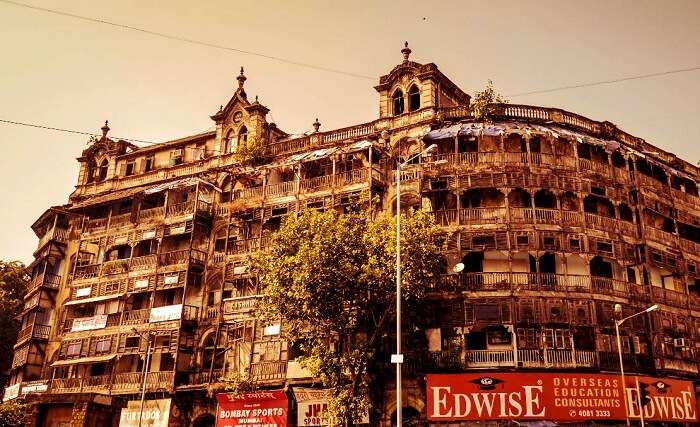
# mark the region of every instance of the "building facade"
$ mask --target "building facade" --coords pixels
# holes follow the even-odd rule
[[[109,137],[109,127],[81,154],[77,187],[65,205],[48,209],[32,226],[40,241],[28,271],[31,277],[5,400],[24,397],[28,403],[27,426],[72,426],[119,425],[121,409],[142,398],[172,425],[214,426],[217,402],[210,390],[222,378],[244,375],[265,391],[312,386],[313,378],[297,363],[294,347],[280,339],[280,327],[256,322],[257,283],[247,271],[247,256],[265,246],[286,215],[303,208],[344,210],[364,190],[379,196],[383,209],[393,209],[395,159],[404,159],[435,143],[437,149],[402,172],[402,204],[428,211],[448,233],[444,278],[431,294],[430,328],[412,334],[424,341],[425,351],[405,351],[405,415],[426,422],[430,418],[425,376],[431,373],[591,373],[620,373],[614,325],[616,303],[622,306],[624,317],[658,304],[658,309],[621,325],[623,364],[629,374],[697,381],[700,364],[700,174],[697,167],[621,130],[608,121],[599,122],[560,109],[508,104],[491,104],[484,119],[471,116],[470,98],[432,64],[413,63],[406,45],[402,62],[378,80],[379,117],[371,122],[323,132],[317,119],[310,134],[290,135],[268,120],[268,108],[246,95],[243,68],[229,102],[212,116],[216,130],[142,148]],[[372,425],[390,425],[395,410],[393,389],[386,389],[370,418]],[[263,143],[266,160],[252,166],[238,162],[237,150]],[[300,410],[290,390],[290,425]],[[462,262],[465,270],[454,274],[451,267]],[[155,404],[165,400],[168,410]]]

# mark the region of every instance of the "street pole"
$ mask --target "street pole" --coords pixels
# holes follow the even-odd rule
[[[640,412],[640,423],[641,427],[645,427],[645,423],[644,419],[643,408],[641,402],[641,392],[639,382],[639,378],[637,375],[635,378],[636,382],[637,396],[637,401]]]
[[[398,163],[396,171],[396,352],[397,356],[396,365],[396,406],[396,427],[402,427],[402,393],[401,382],[402,384],[401,349],[401,280],[400,249],[401,194],[400,190],[401,172],[402,164]]]
[[[619,358],[621,379],[622,395],[623,400],[625,405],[625,412],[626,422],[627,426],[630,426],[629,411],[629,407],[626,392],[625,377],[623,363],[623,358],[621,346],[621,342],[619,330],[620,321],[615,320],[615,325],[617,345]]]
[[[152,344],[150,331],[147,337],[148,343],[146,356],[142,374],[143,374],[143,378],[141,394],[141,400],[138,427],[142,427],[142,420],[145,403],[145,399],[147,379],[147,374],[148,366],[150,362],[151,350],[151,346]]]

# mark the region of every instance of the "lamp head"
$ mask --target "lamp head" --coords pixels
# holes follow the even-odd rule
[[[455,265],[452,270],[455,273],[459,273],[463,271],[465,267],[463,263],[460,262]]]
[[[614,307],[614,313],[617,315],[621,315],[622,313],[622,305],[620,304],[615,304]]]
[[[425,155],[426,154],[431,153],[435,151],[438,148],[436,144],[433,144],[429,146],[424,150]]]
[[[651,306],[644,311],[647,312],[651,312],[657,309],[658,309],[658,305],[656,304],[655,304]]]

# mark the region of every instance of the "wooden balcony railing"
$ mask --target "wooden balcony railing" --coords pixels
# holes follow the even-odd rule
[[[255,381],[271,381],[284,380],[286,376],[287,361],[260,361],[262,362],[252,363],[250,368],[251,370],[251,379]]]
[[[47,273],[42,273],[37,276],[30,281],[27,286],[27,293],[30,293],[37,288],[41,286],[51,289],[59,289],[61,277],[58,275],[46,272]]]
[[[165,213],[165,207],[163,206],[153,208],[140,210],[138,214],[138,221],[143,222],[160,218],[164,217]]]
[[[118,373],[114,375],[112,386],[112,393],[117,394],[123,394],[138,392],[142,389],[143,375],[141,372],[128,372],[126,373]],[[171,371],[163,371],[161,372],[148,372],[146,379],[146,387],[147,391],[171,391],[173,387],[175,372]]]
[[[449,274],[443,275],[436,286],[435,290],[452,292],[473,291],[509,291],[532,290],[545,290],[562,292],[595,293],[625,297],[633,297],[648,301],[650,294],[649,287],[627,282],[622,280],[586,275],[580,275],[545,273],[511,272],[471,272],[469,273]]]
[[[166,216],[170,217],[175,216],[181,216],[191,214],[194,212],[195,204],[195,200],[190,200],[192,201],[188,201],[170,205],[167,206],[166,211]]]
[[[124,316],[122,322],[123,325],[127,325],[147,323],[150,317],[150,311],[149,307],[144,309],[132,310],[124,312]]]
[[[689,295],[685,293],[673,290],[661,288],[656,286],[651,286],[652,294],[653,301],[656,302],[676,307],[684,308],[688,308],[689,299]]]
[[[35,324],[31,324],[20,330],[17,337],[17,343],[20,343],[28,339],[32,338],[36,339],[47,340],[49,337],[51,327],[49,325]]]
[[[465,350],[465,363],[467,367],[510,367],[514,366],[514,355],[513,350]]]
[[[61,228],[57,227],[53,227],[44,234],[39,240],[37,248],[38,249],[42,248],[47,243],[52,240],[61,243],[66,243],[68,240],[68,230]]]

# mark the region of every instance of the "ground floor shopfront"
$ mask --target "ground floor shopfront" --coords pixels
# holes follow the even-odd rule
[[[601,374],[581,372],[513,372],[479,371],[470,373],[434,374],[404,382],[403,405],[405,425],[457,426],[526,425],[535,427],[558,425],[624,425],[627,417],[639,426],[642,416],[648,425],[698,425],[698,384],[682,379],[626,375],[624,388],[619,374]],[[248,393],[215,393],[211,395],[204,390],[184,390],[173,393],[148,394],[142,406],[139,396],[116,397],[97,394],[27,395],[27,427],[175,427],[238,427],[319,426],[328,425],[327,408],[327,391],[319,388],[291,386]],[[381,404],[375,412],[366,416],[362,423],[385,427],[394,426],[396,410],[394,390],[387,389]]]

